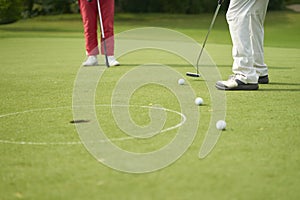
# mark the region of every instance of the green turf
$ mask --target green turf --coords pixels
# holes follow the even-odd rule
[[[228,126],[211,154],[203,160],[198,159],[198,155],[209,121],[211,105],[209,95],[204,82],[188,78],[189,83],[195,90],[198,96],[202,96],[206,104],[200,108],[201,118],[199,130],[194,142],[187,152],[176,162],[170,166],[154,173],[135,175],[115,171],[97,162],[82,145],[70,143],[79,141],[75,126],[69,123],[72,118],[72,93],[76,75],[85,56],[82,26],[79,15],[66,15],[34,18],[9,25],[0,25],[0,115],[13,114],[0,118],[0,200],[15,199],[104,199],[248,199],[299,199],[300,173],[300,137],[299,110],[300,84],[300,56],[299,26],[300,15],[292,12],[273,12],[267,14],[266,25],[266,40],[265,57],[269,66],[271,83],[260,87],[259,91],[226,92],[227,102],[226,120]],[[169,28],[186,34],[199,42],[203,41],[212,16],[208,14],[188,16],[182,15],[164,15],[152,14],[144,15],[121,14],[116,16],[116,33],[134,28],[152,26]],[[118,59],[125,66],[106,70],[97,89],[96,104],[109,104],[112,90],[119,77],[130,70],[135,63],[161,62],[166,63],[182,63],[182,67],[178,65],[171,66],[182,74],[191,69],[184,61],[168,53],[152,50],[134,52]],[[207,50],[218,66],[224,79],[231,73],[231,46],[224,13],[220,13],[207,45]],[[169,108],[178,109],[178,103],[169,91],[156,85],[147,85],[135,92],[130,103],[137,105],[147,105],[157,103]],[[114,142],[128,151],[151,151],[168,143],[174,135],[172,131],[147,141],[139,140]],[[106,107],[97,107],[97,114],[105,131],[114,132],[111,137],[122,137],[121,133],[111,119],[111,109]],[[134,120],[141,125],[148,123],[149,119],[141,108],[132,108],[131,112]],[[180,119],[176,115],[168,114],[167,127],[176,124]],[[18,144],[21,140],[28,143]],[[13,144],[4,141],[17,142]],[[29,142],[39,143],[34,145]]]

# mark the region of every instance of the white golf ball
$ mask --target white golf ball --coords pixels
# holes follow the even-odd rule
[[[222,120],[219,120],[216,124],[216,128],[219,130],[225,130],[226,128],[226,122]]]
[[[195,100],[195,104],[198,105],[198,106],[203,104],[203,99],[201,97],[197,97]]]
[[[179,85],[184,85],[185,81],[184,79],[179,79],[178,82]]]

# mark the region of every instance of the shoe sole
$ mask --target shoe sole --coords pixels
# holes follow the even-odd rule
[[[89,65],[81,65],[84,67],[88,67],[99,66],[98,62],[97,64]]]
[[[114,65],[109,65],[112,66],[120,66],[120,64],[116,64]]]

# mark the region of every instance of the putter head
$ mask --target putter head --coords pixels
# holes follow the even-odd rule
[[[188,72],[187,71],[186,76],[195,77],[200,77],[200,74],[196,73]]]

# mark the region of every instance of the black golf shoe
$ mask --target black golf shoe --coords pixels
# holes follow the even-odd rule
[[[269,80],[268,75],[264,75],[266,76],[260,76],[258,80],[258,83],[261,84],[268,84],[269,82]]]

